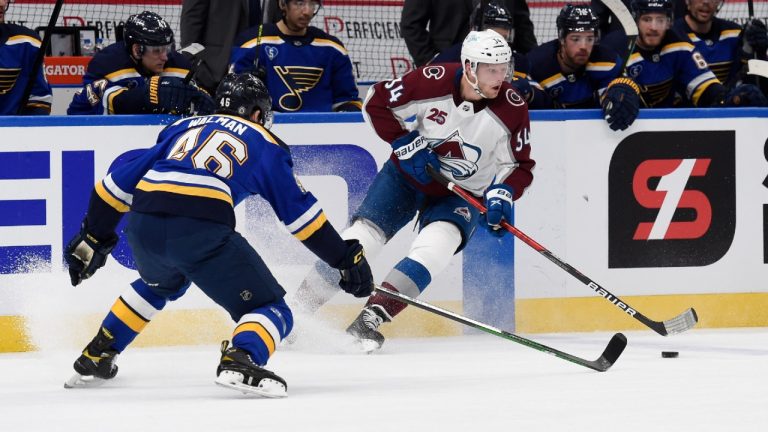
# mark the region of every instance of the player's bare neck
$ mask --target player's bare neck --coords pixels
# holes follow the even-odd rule
[[[281,19],[277,24],[278,28],[283,34],[291,36],[304,36],[307,32],[307,28],[302,28],[287,24],[285,19]]]
[[[691,15],[686,15],[684,18],[690,29],[695,33],[700,34],[704,34],[709,33],[712,27],[713,20],[705,22],[698,21],[694,19]]]

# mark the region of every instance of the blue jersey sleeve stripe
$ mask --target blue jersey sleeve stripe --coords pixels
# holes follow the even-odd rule
[[[124,203],[116,198],[111,194],[108,191],[104,186],[103,181],[99,182],[95,185],[95,190],[98,196],[111,207],[117,211],[121,213],[125,213],[130,210],[129,206]]]
[[[287,228],[290,232],[294,233],[298,231],[304,226],[317,217],[318,214],[322,212],[322,208],[321,208],[319,203],[315,202],[312,206],[301,215],[291,222],[285,224]]]
[[[232,195],[230,187],[224,182],[215,177],[208,175],[200,175],[169,171],[159,171],[154,169],[149,171],[144,175],[143,179],[150,182],[155,183],[165,182],[187,186],[192,186],[205,187],[219,190],[231,196]]]
[[[104,185],[107,191],[118,200],[124,203],[129,206],[132,204],[133,197],[131,193],[124,191],[114,180],[110,172],[103,180]]]
[[[315,219],[293,235],[299,240],[303,241],[311,236],[316,232],[324,225],[327,220],[325,214],[321,211],[316,219]]]
[[[145,192],[165,192],[182,195],[216,199],[224,201],[233,206],[233,201],[231,196],[219,190],[196,186],[190,186],[168,183],[151,183],[142,179],[138,184],[136,188]]]

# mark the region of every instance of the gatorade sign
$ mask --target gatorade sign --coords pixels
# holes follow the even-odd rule
[[[46,57],[44,63],[44,71],[50,84],[55,85],[82,85],[83,77],[86,72],[88,64],[92,57],[86,56],[58,56],[54,57]]]

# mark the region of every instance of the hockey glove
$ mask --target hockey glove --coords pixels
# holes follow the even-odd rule
[[[745,53],[750,55],[756,52],[759,58],[764,58],[768,49],[768,30],[765,23],[760,20],[755,19],[746,25],[743,32],[745,45],[744,43],[743,49]]]
[[[768,101],[759,88],[751,84],[741,84],[728,92],[725,97],[724,104],[727,107],[763,107],[768,106]]]
[[[509,82],[515,89],[523,98],[526,102],[530,101],[533,94],[533,90],[528,79],[515,77]]]
[[[601,104],[604,117],[612,131],[625,130],[634,122],[638,115],[639,111],[640,99],[639,95],[640,91],[638,85],[629,78],[621,77],[615,79],[611,82],[606,90]]]
[[[353,239],[344,241],[348,247],[344,258],[338,265],[341,275],[341,279],[339,285],[344,291],[356,297],[367,297],[373,292],[373,278],[371,270],[364,253],[363,247],[358,240]]]
[[[392,145],[394,153],[400,161],[400,166],[402,170],[422,184],[426,184],[430,182],[431,178],[426,169],[429,164],[435,171],[440,171],[440,165],[437,157],[428,146],[427,139],[419,135],[418,131],[415,130],[393,141]]]
[[[101,240],[94,237],[87,232],[85,220],[83,221],[80,232],[69,242],[65,248],[65,260],[68,266],[72,286],[77,286],[81,281],[89,278],[100,268],[105,264],[108,256],[117,243],[118,237],[115,235],[109,238]]]
[[[512,213],[514,190],[510,187],[504,184],[494,184],[489,187],[485,193],[484,198],[486,208],[485,223],[484,225],[494,236],[501,237],[508,231],[500,226],[502,220],[512,223]]]
[[[214,101],[208,93],[203,90],[199,89],[196,96],[193,98],[192,103],[190,109],[191,114],[196,115],[209,115],[214,113],[217,107],[216,103]]]
[[[145,103],[149,111],[153,113],[178,114],[182,114],[189,113],[192,102],[199,95],[199,91],[195,86],[184,82],[182,78],[154,76],[148,80],[146,98]]]

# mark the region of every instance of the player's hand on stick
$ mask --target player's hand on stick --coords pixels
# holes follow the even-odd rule
[[[484,227],[492,234],[498,237],[502,237],[508,231],[500,226],[502,221],[512,223],[512,212],[514,191],[511,187],[504,184],[494,184],[487,189],[484,195],[484,203],[486,208],[485,221]]]
[[[615,131],[627,129],[635,120],[639,113],[640,98],[639,95],[639,88],[635,82],[628,78],[623,77],[615,79],[611,82],[606,90],[601,104],[604,117],[608,123],[610,128]]]
[[[348,247],[344,258],[338,265],[341,275],[341,279],[339,285],[344,291],[356,297],[368,297],[371,293],[374,287],[372,272],[365,256],[363,248],[359,241],[353,239],[344,241]]]
[[[768,101],[761,91],[757,86],[750,84],[741,84],[729,91],[725,97],[724,105],[728,107],[763,107],[768,106]]]
[[[758,53],[757,54],[759,58],[764,58],[768,49],[768,29],[765,23],[758,19],[754,19],[746,25],[743,32],[745,45],[743,50],[748,54]]]
[[[179,114],[185,114],[189,113],[192,103],[200,95],[200,91],[193,85],[185,82],[182,78],[170,77],[154,76],[149,79],[147,87],[146,101],[145,102],[150,111],[156,113]]]
[[[98,239],[88,232],[85,221],[83,221],[80,232],[69,242],[65,248],[65,260],[67,264],[71,280],[72,286],[77,286],[81,281],[89,278],[100,268],[105,264],[107,258],[118,241],[118,237],[115,235],[106,239]]]
[[[402,170],[422,184],[428,184],[432,179],[425,168],[430,165],[435,171],[439,171],[440,167],[439,161],[436,155],[428,146],[428,140],[419,135],[418,131],[415,130],[393,141],[392,145],[394,153],[400,161],[400,166]]]

